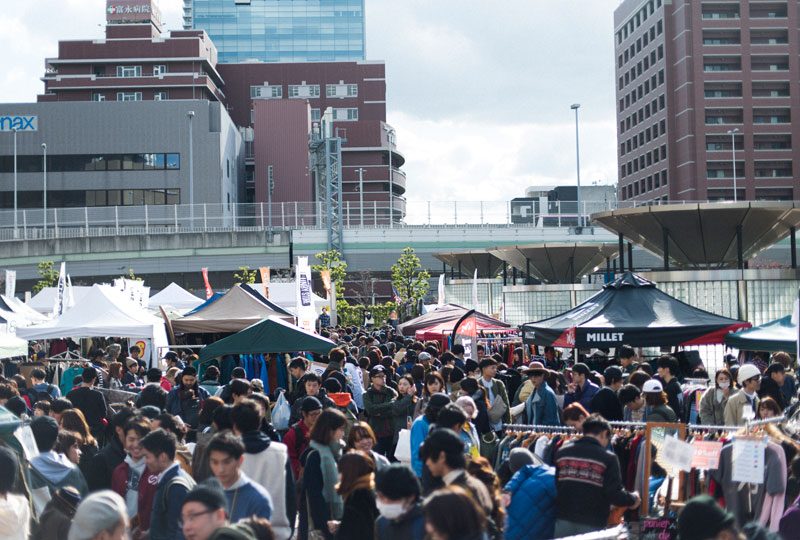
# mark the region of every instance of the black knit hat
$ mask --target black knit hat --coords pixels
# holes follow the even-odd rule
[[[734,515],[726,511],[717,504],[713,498],[707,495],[700,495],[689,500],[678,517],[678,523],[679,539],[684,540],[704,540],[715,537],[718,533],[734,525],[735,521]]]
[[[376,491],[388,499],[396,501],[412,496],[419,498],[421,491],[419,480],[414,473],[408,466],[400,464],[392,464],[379,471],[376,476]]]
[[[322,405],[320,401],[316,397],[312,396],[307,396],[302,399],[300,408],[302,412],[308,413],[313,411],[322,410]]]

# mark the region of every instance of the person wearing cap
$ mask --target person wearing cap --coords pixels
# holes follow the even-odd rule
[[[532,453],[526,448],[513,448],[509,454],[509,467],[513,475],[511,479],[503,488],[503,498],[506,503],[506,523],[504,539],[509,540],[548,540],[553,537],[556,514],[556,491],[555,468],[537,463]]]
[[[594,396],[590,404],[592,411],[599,414],[608,421],[623,421],[623,407],[617,394],[623,383],[623,372],[621,368],[617,366],[609,366],[603,372],[604,385]]]
[[[549,372],[541,362],[535,361],[528,366],[524,373],[529,376],[533,389],[525,401],[525,406],[526,416],[529,423],[537,425],[552,425],[556,426],[561,425],[560,414],[555,393],[545,380]]]
[[[283,441],[287,448],[293,475],[296,482],[298,480],[301,468],[300,457],[308,447],[310,441],[309,436],[310,432],[323,409],[321,402],[315,396],[306,396],[300,400],[301,419],[290,427],[284,436]]]
[[[489,416],[492,429],[496,432],[502,431],[502,424],[511,422],[510,404],[505,384],[500,380],[494,377],[496,376],[498,365],[497,361],[490,357],[486,357],[479,363],[480,375],[479,383],[486,389],[489,404]]]
[[[28,540],[30,517],[30,506],[25,496],[13,492],[17,481],[22,476],[18,457],[11,449],[0,445],[0,534],[9,540]]]
[[[364,394],[364,411],[368,422],[375,434],[378,442],[374,450],[378,453],[388,457],[393,454],[392,442],[394,438],[393,417],[394,402],[397,398],[397,392],[386,385],[386,372],[384,366],[378,365],[370,370],[370,386]]]
[[[580,403],[587,411],[592,412],[591,407],[591,402],[595,395],[600,389],[598,386],[589,379],[591,372],[588,366],[584,363],[576,363],[572,369],[572,381],[568,386],[568,390],[566,394],[564,403],[565,407],[573,403]]]
[[[643,393],[645,398],[646,410],[646,422],[677,422],[678,418],[676,413],[667,403],[667,396],[663,389],[662,383],[654,378],[645,382],[643,388]]]
[[[760,387],[758,391],[759,398],[771,397],[782,411],[790,404],[786,402],[782,389],[786,375],[784,366],[779,362],[773,362],[767,368],[761,378]]]
[[[109,490],[103,490],[92,494],[80,502],[70,528],[67,540],[122,540],[127,538],[127,530],[129,526],[129,520],[126,512],[125,503],[119,495]]]
[[[185,423],[193,428],[197,427],[199,420],[199,413],[202,402],[209,398],[209,394],[205,389],[199,386],[197,375],[197,369],[193,366],[186,366],[180,375],[180,379],[179,384],[168,393],[165,407],[165,411],[176,416],[180,416]]]
[[[421,487],[418,480],[413,471],[403,464],[392,464],[381,470],[376,475],[376,503],[380,516],[376,521],[376,537],[382,540],[423,540],[425,536],[425,521],[421,503]]]
[[[735,516],[719,506],[710,495],[699,495],[687,501],[677,520],[679,540],[738,540],[742,538],[736,526]]]
[[[122,377],[122,381],[123,385],[137,388],[142,387],[144,383],[141,375],[144,371],[142,366],[145,365],[144,361],[138,358],[129,358],[125,361],[126,369]]]
[[[167,364],[167,369],[175,367],[181,370],[185,367],[184,363],[180,360],[179,356],[176,352],[172,351],[168,351],[162,358]]]
[[[739,369],[737,375],[737,380],[741,389],[729,398],[724,411],[725,426],[740,426],[745,424],[746,420],[755,418],[758,408],[759,398],[757,394],[760,387],[761,374],[758,368],[753,364],[744,364]]]
[[[584,421],[581,428],[582,436],[566,443],[559,449],[555,457],[557,498],[556,500],[557,518],[553,537],[559,538],[596,531],[605,528],[610,514],[610,506],[636,508],[641,501],[638,493],[626,491],[623,485],[619,461],[616,455],[608,449],[611,437],[611,428],[607,421],[598,415],[592,414]]]
[[[208,540],[216,530],[229,524],[227,512],[228,502],[224,494],[218,489],[212,486],[200,485],[188,492],[181,507],[179,524],[185,540]]]
[[[81,499],[80,493],[74,487],[65,487],[57,490],[40,515],[34,532],[31,537],[35,540],[62,540],[68,536],[71,524]]]

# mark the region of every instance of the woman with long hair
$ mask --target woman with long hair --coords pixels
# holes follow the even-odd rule
[[[342,439],[347,421],[345,415],[337,409],[330,408],[322,411],[309,435],[310,439],[309,448],[300,459],[304,467],[300,499],[299,540],[306,540],[310,537],[332,540],[333,536],[328,527],[328,521],[340,520],[344,510],[344,502],[336,489],[339,475],[337,463],[342,457]]]
[[[73,408],[65,410],[62,414],[60,424],[60,429],[77,433],[82,441],[80,445],[80,460],[78,465],[82,473],[86,476],[90,466],[92,459],[99,450],[99,446],[96,440],[92,435],[82,411]]]
[[[392,420],[393,428],[392,455],[397,444],[399,436],[399,432],[403,429],[410,429],[410,425],[413,420],[413,415],[418,399],[413,377],[409,374],[405,374],[398,379],[397,388],[398,394],[397,398],[392,404]]]
[[[355,451],[344,455],[339,461],[338,465],[340,476],[340,480],[337,486],[337,491],[344,501],[344,510],[340,521],[329,521],[329,530],[333,533],[336,540],[374,540],[375,521],[379,515],[376,504],[374,477],[375,467],[373,460],[368,454],[359,451]]]
[[[501,484],[499,479],[488,460],[484,457],[475,457],[467,463],[467,471],[470,475],[479,480],[485,485],[492,499],[493,505],[491,517],[496,526],[501,530],[505,521],[505,510],[502,501]]]
[[[723,368],[718,370],[715,375],[715,384],[704,392],[700,400],[699,423],[709,425],[724,425],[724,412],[728,399],[732,394],[732,384],[733,378],[729,370]]]
[[[120,390],[124,388],[124,385],[122,381],[123,374],[123,364],[117,361],[109,363],[109,388],[113,390]]]
[[[376,471],[382,470],[390,464],[386,457],[374,451],[373,449],[377,443],[377,439],[372,429],[367,422],[361,421],[356,421],[351,428],[347,440],[346,451],[360,451],[366,453],[371,456],[375,464]]]
[[[486,526],[487,520],[484,511],[464,489],[458,486],[450,486],[436,491],[427,498],[424,504],[424,510],[426,521],[425,526],[430,540],[487,540]]]
[[[771,397],[764,397],[759,401],[757,419],[765,419],[777,417],[783,413],[778,403]]]
[[[72,431],[68,431],[64,429],[60,429],[58,433],[56,444],[53,450],[58,454],[62,454],[71,462],[76,466],[80,464],[82,452],[81,451],[81,447],[83,440],[80,434]]]
[[[413,414],[413,419],[415,419],[423,414],[427,405],[431,395],[437,393],[445,392],[445,382],[443,376],[438,372],[432,371],[425,375],[421,399],[418,400],[415,406]]]

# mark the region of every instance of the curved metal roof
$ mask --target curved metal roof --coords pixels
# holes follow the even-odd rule
[[[590,219],[613,233],[619,234],[664,258],[666,236],[666,249],[670,260],[680,267],[699,268],[717,268],[738,265],[737,229],[741,228],[741,248],[743,260],[749,259],[789,235],[791,227],[800,227],[800,207],[791,202],[729,202],[676,204],[668,204],[621,209],[593,214]]]
[[[618,248],[615,244],[593,243],[546,243],[492,248],[489,252],[499,259],[526,273],[529,264],[531,274],[542,281],[549,283],[571,283],[579,281],[581,277],[591,272],[607,258],[617,256]]]
[[[473,251],[435,253],[433,256],[452,268],[459,269],[459,262],[461,271],[465,275],[471,278],[477,268],[478,276],[482,278],[495,278],[501,270],[503,266],[503,261],[497,258],[486,250],[477,250]]]

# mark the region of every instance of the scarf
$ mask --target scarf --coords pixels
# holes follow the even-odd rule
[[[341,493],[341,497],[346,500],[356,491],[360,489],[374,490],[374,475],[375,474],[371,473],[358,478],[349,488],[347,492]]]
[[[323,487],[322,491],[325,501],[329,504],[331,513],[331,519],[336,520],[340,520],[343,513],[344,507],[342,498],[336,491],[336,486],[338,483],[338,474],[337,463],[342,453],[341,445],[338,440],[330,445],[324,445],[312,440],[309,446],[320,454],[320,463],[323,480]]]

